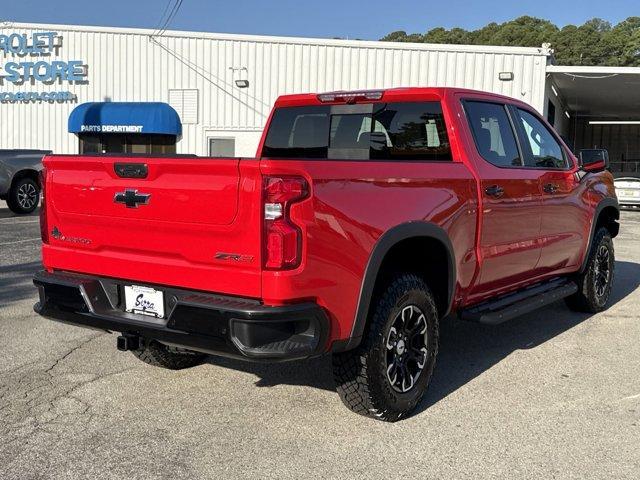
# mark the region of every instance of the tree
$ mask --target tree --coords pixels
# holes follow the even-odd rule
[[[555,55],[558,63],[570,65],[599,65],[640,66],[640,17],[630,17],[614,26],[607,21],[599,18],[590,19],[580,26],[568,25],[560,29],[548,20],[527,16],[523,16],[501,24],[493,22],[479,29],[471,31],[460,28],[446,29],[442,27],[433,28],[424,34],[417,33],[409,34],[404,31],[396,31],[384,37],[383,41],[416,42],[447,44],[495,45],[538,47],[545,43],[550,43],[555,50]]]
[[[404,31],[396,31],[387,35],[380,40],[384,41],[405,42],[416,42],[418,43],[423,42],[422,35],[418,34],[413,34],[409,35]]]
[[[640,17],[629,17],[608,31],[603,33],[602,40],[604,47],[610,54],[608,61],[608,65],[629,66],[640,66]]]
[[[549,21],[527,16],[523,16],[509,22],[503,23],[493,36],[492,41],[497,45],[535,47],[539,47],[546,42],[550,43],[557,34],[558,28]]]
[[[569,25],[560,30],[556,36],[551,42],[555,50],[556,59],[558,63],[570,65],[587,65],[610,64],[608,50],[603,41],[603,35],[611,29],[610,25],[599,19],[593,19],[578,27],[573,25]]]

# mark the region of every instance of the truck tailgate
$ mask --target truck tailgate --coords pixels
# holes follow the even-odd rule
[[[152,158],[97,156],[50,156],[45,158],[47,223],[50,243],[43,246],[43,260],[46,268],[74,271],[162,285],[169,285],[227,294],[260,297],[261,233],[261,179],[257,160],[210,158]]]

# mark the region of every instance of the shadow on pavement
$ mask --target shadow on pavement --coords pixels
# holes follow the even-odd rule
[[[37,291],[32,282],[32,279],[35,272],[42,268],[40,260],[34,262],[12,265],[0,266],[0,309],[14,303],[32,297],[35,299],[37,295]]]
[[[558,335],[580,324],[592,315],[572,312],[564,306],[564,301],[501,325],[489,326],[449,318],[442,321],[440,329],[440,350],[432,382],[426,395],[414,414],[420,413],[449,395],[498,363],[516,350],[535,348]],[[208,359],[211,365],[247,372],[257,376],[256,386],[267,387],[283,384],[300,385],[333,391],[335,387],[332,376],[330,355],[302,362],[266,364],[257,364],[215,357]],[[622,261],[616,261],[616,275],[611,301],[612,306],[636,290],[640,285],[640,264]]]
[[[331,391],[335,391],[330,356],[327,355],[309,360],[280,363],[266,363],[262,364],[230,359],[219,357],[211,357],[207,360],[209,364],[253,374],[260,378],[254,383],[258,387],[271,387],[283,384],[304,386]]]
[[[450,319],[441,322],[440,350],[431,384],[425,397],[414,414],[418,414],[441,400],[498,363],[514,351],[534,348],[571,329],[591,317],[591,315],[572,312],[561,302],[497,326],[489,326]],[[617,260],[614,283],[609,309],[640,287],[640,264]]]

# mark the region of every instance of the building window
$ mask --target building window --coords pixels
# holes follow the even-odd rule
[[[198,124],[198,89],[173,89],[169,91],[169,104],[179,115],[182,124]]]
[[[554,104],[551,100],[548,101],[547,114],[547,120],[550,125],[555,127],[555,122],[556,108]]]
[[[81,154],[94,153],[112,153],[135,154],[172,154],[176,153],[176,135],[146,134],[131,134],[127,135],[115,134],[101,134],[81,133],[79,136]]]
[[[208,155],[211,157],[235,157],[235,138],[229,138],[210,137],[208,140]]]

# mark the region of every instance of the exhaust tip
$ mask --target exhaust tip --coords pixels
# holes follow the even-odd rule
[[[137,335],[128,334],[124,334],[117,337],[117,349],[121,351],[127,351],[136,350],[140,349],[141,342],[140,341],[140,337]]]

